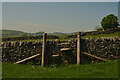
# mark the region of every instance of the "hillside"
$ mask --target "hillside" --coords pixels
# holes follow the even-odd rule
[[[20,31],[12,30],[0,30],[0,34],[1,33],[3,38],[8,37],[14,37],[27,36],[25,35],[30,36],[36,36],[44,34],[43,33],[43,32],[29,33]],[[56,32],[52,33],[48,33],[48,35],[53,35],[58,36],[69,35],[69,33],[65,33]],[[70,32],[70,34],[71,34],[71,33]],[[0,35],[0,37],[1,37],[1,36]]]
[[[2,36],[3,38],[10,37],[15,37],[28,36],[39,36],[43,34],[43,32],[29,33],[20,31],[12,30],[0,30],[0,34],[2,31]],[[119,28],[111,29],[104,31],[94,31],[86,32],[82,32],[82,36],[92,36],[103,35],[116,34],[116,32],[119,37],[120,33],[120,26]],[[47,33],[47,35],[59,36],[61,38],[66,38],[64,37],[69,38],[74,38],[72,37],[78,33],[76,32],[66,33],[58,32],[55,32],[51,33]],[[0,37],[1,39],[1,34]]]
[[[28,35],[28,33],[20,31],[10,30],[0,30],[0,33],[2,33],[2,37],[15,37],[19,36]],[[0,37],[1,37],[1,36],[0,35]]]
[[[42,35],[44,33],[42,32],[30,33],[20,31],[12,30],[0,30],[0,34],[1,34],[3,35],[0,35],[0,39],[2,36],[3,38],[10,37],[15,37],[26,36],[30,36],[37,35],[35,36]]]
[[[46,33],[49,35],[62,36],[75,35],[76,33],[77,32],[69,33],[65,33],[59,32],[56,32],[52,33]]]

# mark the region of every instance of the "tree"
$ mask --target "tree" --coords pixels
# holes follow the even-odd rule
[[[102,31],[103,29],[102,28],[98,28],[97,31]]]
[[[96,27],[95,25],[95,30],[100,31],[104,30],[98,25]]]
[[[105,30],[112,28],[117,28],[119,26],[118,21],[117,15],[116,17],[114,14],[109,14],[111,15],[108,15],[102,19],[101,23],[101,27]]]

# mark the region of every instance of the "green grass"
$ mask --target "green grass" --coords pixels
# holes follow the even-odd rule
[[[120,36],[120,32],[116,32],[114,33],[106,34],[94,35],[83,36],[82,38],[84,39],[85,38],[93,38],[106,37],[119,37]]]
[[[59,36],[59,38],[65,38],[69,35],[62,35],[64,36]]]
[[[120,36],[120,32],[115,32],[117,33],[106,34],[94,35],[83,36],[81,37],[82,39],[89,38],[93,38],[106,37],[119,37]],[[34,39],[36,40],[32,39],[34,40],[16,40],[15,42],[19,41],[18,42],[20,41],[25,42],[38,41],[42,41],[42,39]],[[67,35],[63,36],[58,36],[62,39],[58,39],[61,41],[68,41],[70,39],[63,39],[68,36],[65,36]],[[53,41],[57,39],[55,39],[47,39],[47,41]]]
[[[2,77],[5,78],[118,78],[118,68],[117,64],[118,60],[113,60],[115,61],[112,61],[104,63],[105,62],[98,63],[88,64],[80,65],[72,64],[64,65],[60,65],[56,67],[52,67],[48,66],[44,68],[40,67],[42,66],[36,65],[32,65],[28,64],[30,65],[19,64],[3,63],[2,66],[3,66],[2,69],[3,70],[2,73]]]
[[[2,63],[0,63],[0,80],[2,77]]]
[[[35,39],[31,40],[16,40],[12,42],[19,42],[19,41],[23,42],[27,42],[38,41],[42,41],[42,39]],[[47,39],[47,41],[53,41],[57,39],[55,39]],[[60,39],[60,41],[66,41],[70,39],[68,39]],[[10,40],[10,42],[11,42],[11,41]]]

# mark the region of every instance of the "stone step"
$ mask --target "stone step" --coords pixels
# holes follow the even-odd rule
[[[52,57],[58,57],[60,55],[52,55]]]
[[[57,44],[60,45],[69,45],[71,43],[65,42],[63,43]]]
[[[68,45],[63,45],[59,46],[59,48],[70,48],[70,46]]]
[[[61,43],[61,45],[66,45],[70,43],[66,42],[65,43]]]
[[[70,48],[61,48],[60,52],[61,51],[67,51],[72,49]]]

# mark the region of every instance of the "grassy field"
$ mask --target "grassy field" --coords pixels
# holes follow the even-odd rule
[[[105,37],[119,37],[120,36],[120,32],[116,32],[114,33],[106,34],[94,35],[83,36],[82,38],[84,39],[85,38],[92,38]]]
[[[38,41],[42,41],[42,39],[36,39],[32,40],[16,40],[12,42],[19,42],[19,41],[23,42],[27,42]],[[70,39],[58,39],[61,41],[68,41]],[[47,41],[53,41],[57,39],[55,39],[47,39]],[[10,42],[11,42],[11,41],[10,40]]]
[[[43,68],[41,66],[37,65],[32,65],[28,64],[30,65],[19,64],[3,63],[2,66],[2,77],[5,78],[118,78],[118,60],[113,60],[115,61],[112,61],[104,63],[105,62],[97,63],[88,64],[80,65],[73,64],[63,65],[55,65],[55,67],[53,67],[49,65],[47,67]]]
[[[106,34],[94,35],[83,36],[81,37],[82,39],[89,38],[93,38],[106,37],[119,37],[120,36],[120,32],[115,32],[117,33]],[[15,42],[19,41],[18,42],[20,41],[25,42],[38,41],[42,41],[42,39],[36,39],[34,40],[16,40]],[[58,39],[61,41],[66,41],[70,39],[63,39],[67,36],[58,36],[62,39]],[[47,41],[52,41],[57,39],[47,39]]]

